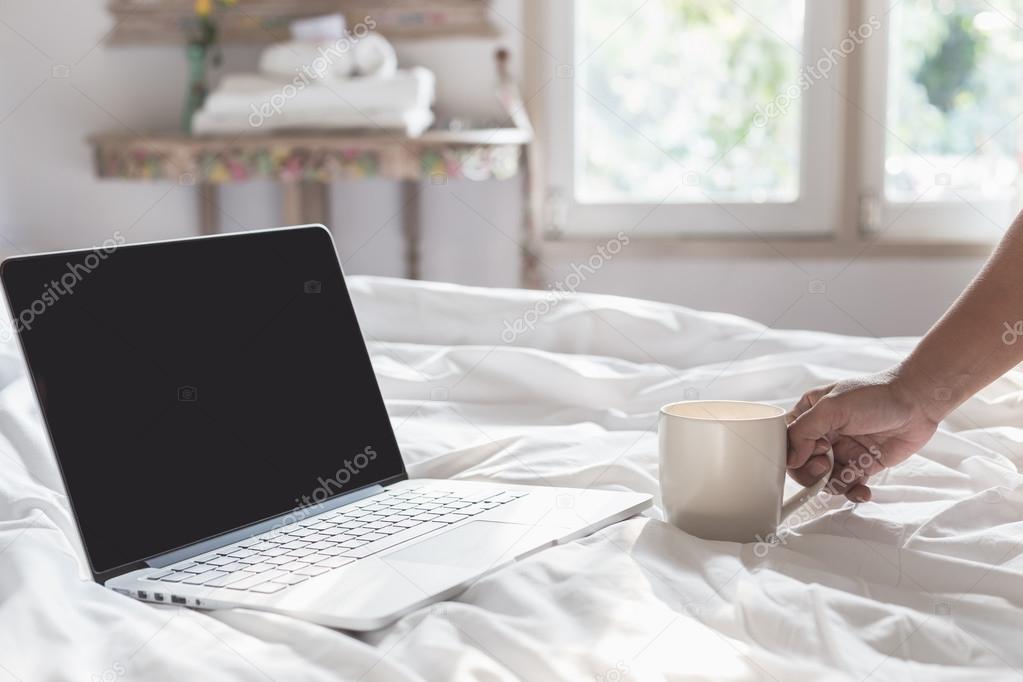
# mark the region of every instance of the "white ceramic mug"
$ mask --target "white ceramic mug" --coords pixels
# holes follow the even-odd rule
[[[735,401],[687,401],[669,404],[661,408],[659,422],[659,474],[663,508],[670,523],[691,534],[706,539],[742,542],[763,542],[776,533],[780,523],[822,490],[830,477],[830,469],[819,481],[783,500],[787,451],[787,427],[784,408],[765,404]],[[827,454],[834,467],[833,453]]]

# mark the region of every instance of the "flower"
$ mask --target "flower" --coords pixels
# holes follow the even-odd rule
[[[212,0],[195,0],[194,9],[196,15],[200,17],[208,17],[212,12]]]

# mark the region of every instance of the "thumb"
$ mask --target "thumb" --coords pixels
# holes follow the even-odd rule
[[[819,439],[824,438],[840,429],[843,424],[841,411],[833,397],[824,397],[794,420],[788,427],[788,444],[787,467],[792,468],[798,468],[803,466],[814,453],[814,449]]]

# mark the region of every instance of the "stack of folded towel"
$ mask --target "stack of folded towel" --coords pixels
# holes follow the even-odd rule
[[[409,136],[417,136],[430,126],[434,119],[431,109],[435,91],[435,76],[425,68],[398,69],[394,47],[377,33],[365,33],[360,37],[350,35],[331,41],[293,41],[269,46],[261,55],[259,73],[226,76],[193,117],[192,129],[195,134],[235,134],[287,129],[398,131]]]

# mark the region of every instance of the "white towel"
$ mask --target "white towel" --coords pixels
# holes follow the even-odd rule
[[[260,56],[259,69],[263,74],[291,78],[304,74],[308,77],[346,78],[354,72],[355,62],[352,43],[345,39],[337,41],[312,42],[292,41],[270,45],[264,49]]]
[[[432,111],[420,110],[362,113],[351,111],[320,109],[309,110],[297,108],[284,108],[280,113],[264,119],[254,119],[250,112],[216,113],[204,109],[197,112],[193,117],[192,128],[194,134],[256,134],[272,130],[356,130],[369,132],[396,131],[411,137],[417,137],[431,125],[434,119]]]
[[[360,75],[384,78],[393,76],[397,70],[398,62],[396,52],[392,44],[378,33],[370,33],[355,40],[353,51],[356,72]]]
[[[288,78],[246,74],[225,76],[217,87],[207,98],[203,109],[213,113],[243,113],[247,116],[252,111],[261,112],[262,116],[295,106],[306,109],[327,108],[365,112],[428,109],[434,101],[435,79],[433,72],[421,67],[399,71],[390,78],[366,78],[307,80],[299,77]]]

